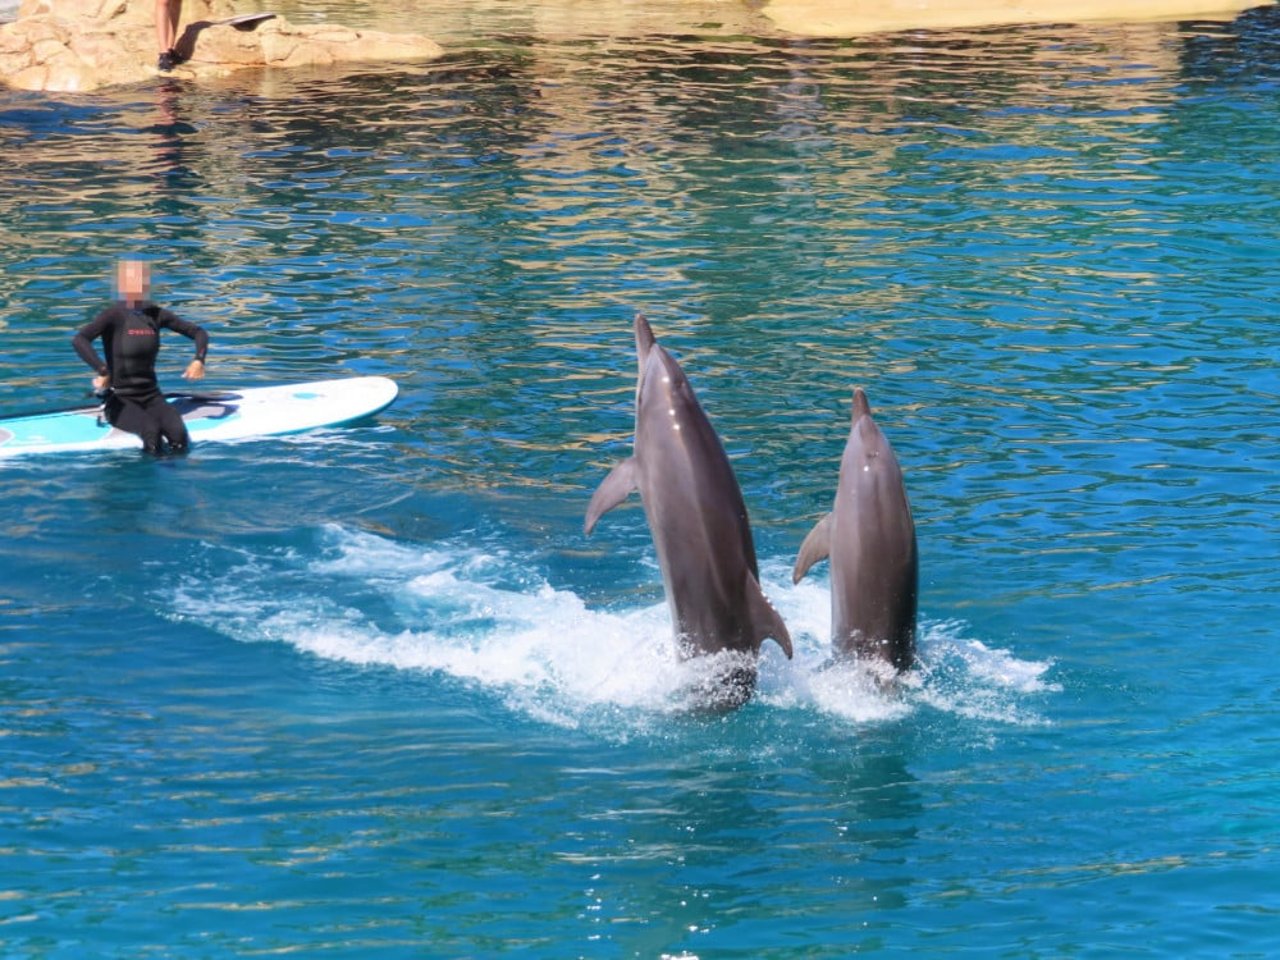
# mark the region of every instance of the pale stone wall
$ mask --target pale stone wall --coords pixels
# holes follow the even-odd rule
[[[153,0],[22,0],[17,21],[0,26],[0,75],[10,86],[22,89],[73,92],[141,82],[157,75]],[[440,45],[425,36],[362,31],[329,24],[298,26],[278,17],[244,30],[217,22],[235,15],[234,0],[182,0],[176,47],[186,60],[173,71],[174,75],[193,78],[220,75],[239,68],[293,66],[367,60],[430,60],[443,55]]]
[[[1249,8],[1271,4],[1273,0],[873,0],[767,0],[760,12],[786,33],[812,37],[848,37],[874,33],[921,29],[952,29],[1007,24],[1190,19],[1229,19]]]

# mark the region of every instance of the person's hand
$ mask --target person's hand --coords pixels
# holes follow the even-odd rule
[[[198,380],[203,379],[205,372],[205,366],[203,361],[196,359],[189,364],[184,373],[183,377],[188,380]]]
[[[110,379],[109,375],[100,375],[94,377],[92,382],[94,393],[103,393],[110,387]]]

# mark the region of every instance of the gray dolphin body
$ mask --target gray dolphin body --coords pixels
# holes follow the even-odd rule
[[[583,530],[589,534],[601,516],[639,490],[662,573],[665,592],[682,658],[728,651],[751,653],[750,665],[739,664],[708,693],[710,707],[735,707],[748,699],[755,685],[755,658],[765,637],[772,637],[791,658],[793,649],[787,628],[765,596],[758,581],[757,561],[743,497],[720,439],[702,409],[679,363],[657,342],[645,317],[636,315],[635,332],[639,366],[633,455],[617,464],[596,490],[588,507]]]
[[[883,659],[902,671],[910,667],[914,659],[917,608],[918,562],[915,529],[901,469],[888,441],[873,420],[864,390],[855,388],[851,430],[842,457],[833,510],[818,522],[801,546],[792,577],[797,583],[817,561],[830,558],[833,649],[836,655]]]

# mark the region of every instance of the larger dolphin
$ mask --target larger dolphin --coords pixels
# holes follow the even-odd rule
[[[743,497],[719,437],[703,411],[679,363],[658,342],[645,318],[637,313],[635,331],[639,370],[635,407],[634,455],[618,463],[596,489],[586,512],[584,531],[589,534],[602,514],[622,503],[632,491],[639,490],[663,578],[665,592],[682,658],[731,651],[751,654],[709,692],[710,707],[737,707],[749,697],[755,685],[755,659],[766,636],[776,640],[790,659],[793,650],[787,628],[764,594],[758,580],[757,561]]]
[[[915,527],[899,463],[889,443],[873,419],[865,391],[855,387],[851,430],[843,452],[833,510],[820,520],[802,543],[792,576],[797,583],[816,562],[830,557],[832,643],[836,655],[884,659],[901,671],[910,667],[914,659],[917,607],[918,563]]]

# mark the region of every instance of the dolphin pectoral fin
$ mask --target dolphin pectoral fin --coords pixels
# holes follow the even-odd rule
[[[830,553],[832,514],[828,513],[813,528],[802,543],[793,571],[793,583],[798,583],[815,563],[828,558]]]
[[[765,638],[773,638],[779,645],[789,660],[793,658],[793,649],[789,632],[781,616],[766,597],[757,579],[748,572],[747,576],[748,580],[746,594],[750,611],[751,621],[755,629],[755,646],[757,651]]]
[[[634,458],[629,458],[618,463],[601,483],[594,493],[588,507],[584,524],[584,533],[590,534],[599,518],[605,513],[624,502],[631,492],[637,489],[636,463]]]

